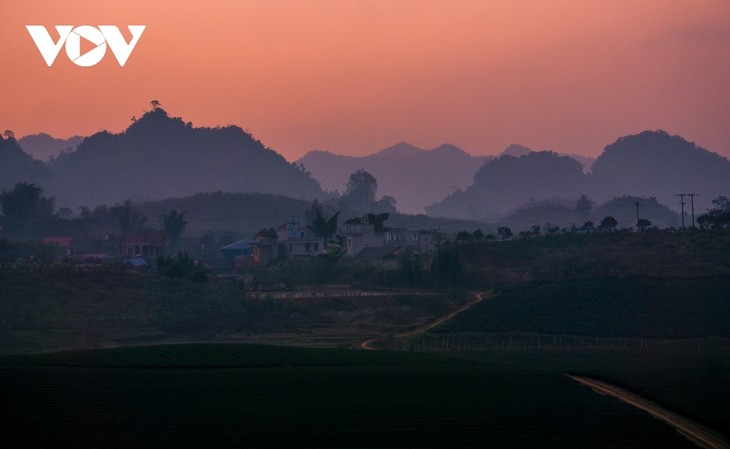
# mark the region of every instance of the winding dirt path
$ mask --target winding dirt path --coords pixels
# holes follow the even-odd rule
[[[482,292],[474,294],[474,299],[453,311],[426,325],[410,331],[399,333],[394,335],[394,338],[401,338],[408,337],[424,333],[436,327],[453,318],[478,303],[493,296],[493,292]],[[362,349],[369,350],[378,350],[372,345],[381,338],[374,338],[363,342],[360,346]]]
[[[730,449],[730,443],[721,435],[695,422],[667,410],[655,403],[623,389],[607,383],[593,379],[580,376],[568,375],[572,379],[592,389],[599,394],[611,396],[637,408],[646,411],[652,416],[666,423],[675,429],[686,438],[695,444],[706,449]],[[440,325],[472,307],[483,300],[493,296],[492,292],[475,293],[473,300],[451,312],[426,325],[413,330],[396,334],[394,338],[402,338],[421,334]],[[378,350],[373,346],[380,338],[374,338],[361,343],[361,348],[367,350]]]
[[[580,383],[589,387],[599,394],[608,395],[616,398],[624,402],[647,412],[654,417],[664,422],[673,427],[693,443],[707,449],[730,449],[730,443],[723,436],[681,416],[667,410],[652,402],[625,390],[607,383],[593,379],[579,376],[567,375]]]

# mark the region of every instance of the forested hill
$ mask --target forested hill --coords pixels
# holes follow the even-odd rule
[[[410,213],[423,213],[425,206],[442,199],[456,188],[466,188],[476,172],[487,158],[483,156],[472,156],[456,146],[445,144],[430,150],[425,150],[403,142],[366,156],[356,157],[335,154],[325,151],[311,151],[298,161],[321,182],[324,188],[331,191],[337,190],[341,192],[345,190],[349,175],[359,169],[364,169],[377,178],[380,194],[395,197],[398,211]]]
[[[473,184],[464,191],[458,190],[441,201],[426,208],[429,215],[465,218],[494,219],[527,202],[536,199],[573,197],[587,188],[587,179],[579,162],[567,156],[561,156],[553,152],[544,151],[529,153],[520,157],[506,155],[487,162],[475,174]]]
[[[574,160],[549,152],[529,152],[516,157],[505,155],[484,164],[476,174],[472,185],[464,190],[458,190],[441,201],[426,208],[430,215],[478,219],[503,217],[511,211],[533,201],[566,199],[574,201],[584,193],[596,202],[604,202],[616,197],[629,195],[635,197],[654,198],[660,203],[679,209],[679,200],[675,194],[695,192],[694,205],[696,210],[703,211],[712,206],[711,201],[719,196],[727,196],[730,191],[730,161],[679,136],[673,136],[664,131],[658,130],[622,137],[607,146],[592,166],[591,174],[583,174],[580,165]]]
[[[730,194],[730,161],[724,157],[700,147],[679,136],[673,136],[662,130],[658,131],[645,131],[639,134],[620,138],[606,147],[594,164],[592,170],[592,181],[594,197],[598,200],[608,199],[614,196],[629,194],[658,197],[664,203],[678,204],[675,193],[696,193],[700,196],[694,199],[696,209],[703,210],[711,206],[711,200],[718,196]]]
[[[25,182],[42,183],[48,180],[49,174],[47,167],[41,161],[34,159],[23,151],[14,137],[9,136],[6,138],[0,135],[0,191],[11,189],[17,182]]]
[[[85,139],[74,152],[63,154],[51,163],[52,179],[48,184],[47,191],[57,196],[59,205],[77,206],[114,203],[129,198],[134,200],[166,198],[215,191],[273,193],[301,199],[323,198],[324,194],[315,180],[297,166],[288,162],[280,155],[267,147],[237,126],[228,126],[220,128],[197,128],[179,118],[172,118],[162,109],[157,107],[142,116],[121,133],[100,132]]]

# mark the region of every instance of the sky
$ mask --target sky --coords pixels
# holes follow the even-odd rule
[[[476,155],[498,153],[511,143],[594,157],[620,136],[660,128],[730,158],[730,1],[724,0],[473,0],[357,0],[174,0],[80,1],[0,0],[0,129],[11,129],[18,137],[43,131],[61,138],[104,131],[119,132],[150,108],[150,100],[158,100],[168,113],[199,126],[238,125],[291,161],[314,149],[361,156],[403,141],[428,149],[448,142]],[[25,26],[44,25],[56,41],[55,25],[116,25],[130,38],[126,25],[147,25],[124,67],[120,67],[108,47],[104,59],[93,67],[77,67],[62,49],[53,65],[48,68]]]

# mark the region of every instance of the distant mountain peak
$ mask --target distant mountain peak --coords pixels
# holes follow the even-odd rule
[[[317,183],[311,176],[253,137],[238,126],[211,127],[194,127],[179,117],[171,117],[163,108],[155,107],[133,121],[126,130],[116,134],[105,131],[86,138],[76,150],[52,162],[54,177],[51,190],[64,205],[90,205],[114,202],[136,197],[163,198],[217,190],[232,192],[257,192],[286,195],[296,198],[322,198],[326,196]]]
[[[429,151],[433,153],[456,154],[464,154],[468,155],[468,153],[459,147],[449,143],[444,143]]]
[[[471,155],[451,144],[443,144],[431,150],[422,149],[406,142],[400,142],[377,152],[361,157],[346,156],[320,151],[311,151],[297,161],[318,180],[325,189],[344,191],[349,175],[358,169],[364,169],[376,177],[378,184],[378,194],[392,196],[397,200],[398,211],[413,213],[424,213],[424,206],[442,198],[457,188],[465,188],[486,158]]]
[[[407,142],[400,142],[376,153],[372,156],[379,155],[402,155],[409,156],[424,153],[424,150],[411,144]]]
[[[83,141],[84,137],[76,135],[66,139],[62,139],[56,138],[46,133],[42,133],[27,135],[17,141],[23,150],[35,158],[41,160],[47,160],[60,154],[73,151]]]
[[[522,145],[516,144],[511,144],[505,148],[499,155],[500,156],[507,155],[517,157],[524,156],[534,151],[530,148]]]

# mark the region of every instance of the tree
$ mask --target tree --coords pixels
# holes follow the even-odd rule
[[[502,240],[507,240],[512,238],[513,237],[513,233],[511,229],[510,228],[505,226],[506,227],[500,227],[496,230],[499,236]]]
[[[730,199],[724,196],[720,196],[717,198],[712,200],[712,204],[715,206],[707,211],[707,213],[701,215],[697,218],[697,222],[702,229],[717,228],[725,228],[730,226]]]
[[[471,234],[467,231],[459,231],[456,236],[455,238],[455,242],[460,242],[464,243],[468,242],[471,238]]]
[[[350,175],[345,193],[340,200],[341,204],[348,209],[364,211],[371,209],[375,202],[377,187],[377,179],[364,169],[360,169]]]
[[[59,217],[63,219],[66,219],[73,215],[73,211],[69,208],[67,207],[63,207],[58,210],[57,215]]]
[[[647,219],[642,218],[637,221],[637,227],[640,231],[644,231],[644,230],[652,225],[651,221]]]
[[[599,226],[599,229],[610,231],[612,231],[617,227],[618,223],[616,219],[614,217],[610,216],[606,216],[601,222]]]
[[[315,217],[311,225],[312,228],[316,236],[323,238],[325,247],[327,246],[328,240],[336,234],[338,227],[337,223],[340,212],[335,213],[331,218],[325,219],[320,209],[314,209]]]
[[[431,270],[436,280],[442,284],[453,285],[459,284],[463,280],[464,274],[464,269],[457,251],[450,249],[443,248],[434,254],[431,265]]]
[[[532,235],[539,236],[541,233],[541,226],[539,225],[534,225],[531,227],[531,231]]]
[[[398,256],[398,276],[400,283],[408,285],[418,284],[422,281],[423,275],[422,263],[421,263],[420,258],[411,251],[407,249]]]
[[[186,278],[196,282],[203,283],[208,281],[205,268],[201,266],[198,262],[192,259],[187,252],[179,252],[175,255],[168,255],[167,257],[159,256],[156,260],[157,269],[159,273],[171,278]]]
[[[122,204],[117,204],[109,209],[112,214],[117,218],[120,231],[123,236],[125,236],[132,231],[140,230],[147,220],[146,216],[134,206],[131,200],[127,200]]]
[[[8,229],[13,231],[22,229],[29,225],[32,221],[36,221],[50,218],[53,214],[55,201],[53,197],[47,198],[42,195],[43,189],[35,184],[22,182],[15,185],[12,191],[3,191],[0,195],[0,206],[6,219]]]
[[[582,217],[586,217],[590,212],[593,208],[594,202],[588,198],[585,194],[581,194],[580,198],[576,202],[575,210],[578,215]]]
[[[161,102],[157,100],[153,100],[150,102],[152,110],[156,110],[157,109],[161,106]]]
[[[384,213],[374,214],[368,213],[367,216],[370,223],[374,225],[374,231],[379,234],[381,234],[390,229],[386,227],[385,228],[384,223],[389,217],[389,213],[385,212]]]
[[[396,199],[391,196],[386,196],[382,197],[378,202],[377,200],[376,206],[377,210],[390,213],[394,213],[397,211],[396,206]]]
[[[162,216],[162,226],[169,243],[170,250],[176,249],[179,240],[188,222],[184,219],[186,212],[184,211],[180,213],[173,209],[169,214],[164,212]]]
[[[696,219],[698,225],[699,223],[700,228],[704,230],[708,229],[712,227],[714,223],[714,221],[713,217],[709,214],[702,214]]]
[[[589,233],[595,230],[594,224],[591,220],[587,221],[582,225],[580,229],[585,232],[588,233]]]
[[[13,131],[11,130],[5,130],[3,134],[5,137],[6,138],[10,140],[15,140],[15,135]]]
[[[482,230],[480,229],[476,229],[472,234],[472,238],[476,241],[480,241],[484,239],[484,234]]]
[[[323,208],[320,202],[316,199],[314,199],[311,204],[309,208],[304,213],[305,222],[309,225],[313,225],[318,215],[323,215]]]

